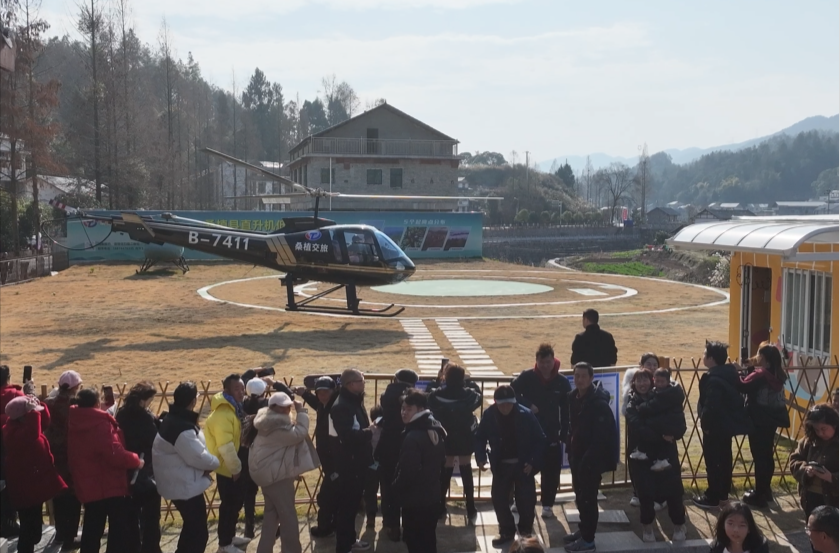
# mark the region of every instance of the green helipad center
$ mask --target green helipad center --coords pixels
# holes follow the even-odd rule
[[[417,296],[444,297],[489,296],[501,296],[537,294],[552,291],[553,288],[545,285],[514,281],[454,279],[447,280],[416,280],[404,282],[394,285],[377,286],[371,289],[384,293]]]

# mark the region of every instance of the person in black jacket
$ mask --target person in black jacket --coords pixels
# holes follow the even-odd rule
[[[643,527],[643,542],[654,542],[655,499],[667,503],[669,515],[674,526],[673,541],[686,540],[685,511],[682,498],[684,493],[676,443],[687,431],[683,407],[684,393],[679,385],[669,380],[668,369],[656,369],[660,380],[665,377],[667,390],[656,392],[652,389],[653,378],[649,369],[643,368],[635,373],[625,414],[628,435],[627,448],[650,453],[645,460],[631,454],[629,460],[631,477],[639,498],[640,516]],[[665,460],[666,470],[653,471],[654,459]],[[678,409],[661,407],[661,404],[670,405],[678,404]]]
[[[531,411],[517,403],[515,391],[510,385],[503,385],[498,387],[494,393],[495,404],[485,410],[475,436],[475,449],[476,461],[482,471],[486,469],[488,459],[487,444],[490,448],[489,458],[493,479],[491,489],[491,496],[499,527],[499,536],[492,540],[492,546],[499,547],[513,541],[517,528],[510,507],[510,495],[514,491],[515,503],[519,514],[518,531],[521,536],[533,535],[533,524],[535,516],[536,494],[534,474],[541,469],[546,439],[541,427]]]
[[[404,425],[400,415],[402,397],[407,390],[415,385],[419,376],[411,369],[402,369],[397,371],[393,382],[387,386],[380,398],[380,404],[382,408],[382,421],[378,426],[382,431],[379,442],[374,453],[375,460],[379,463],[378,467],[381,496],[382,524],[387,529],[388,537],[393,541],[400,541],[400,528],[401,520],[399,503],[395,499],[391,490],[397,463],[400,457],[400,449]]]
[[[404,537],[409,553],[437,553],[435,532],[438,518],[436,510],[441,501],[439,484],[445,456],[445,441],[446,433],[440,423],[434,419],[431,412],[427,408],[427,399],[424,393],[415,389],[408,389],[402,399],[401,418],[405,426],[395,478],[392,489],[395,498],[399,501],[403,511]]]
[[[470,461],[474,449],[473,434],[478,425],[474,412],[482,404],[482,394],[473,389],[465,386],[466,371],[462,366],[448,363],[444,378],[445,386],[437,388],[429,394],[429,407],[434,416],[441,424],[446,432],[445,446],[446,458],[440,482],[441,492],[441,504],[439,512],[446,513],[446,497],[448,493],[455,464],[457,459],[466,499],[466,508],[469,521],[474,524],[477,514],[474,497],[474,485],[472,467]]]
[[[553,347],[547,343],[542,343],[536,353],[535,368],[523,371],[511,384],[516,391],[519,403],[528,408],[534,413],[546,436],[547,440],[541,471],[541,501],[543,518],[554,518],[553,508],[560,481],[559,477],[562,461],[560,444],[565,442],[569,425],[568,396],[571,388],[567,378],[559,373],[560,361],[555,358]]]
[[[582,362],[575,365],[574,370],[575,389],[569,394],[570,428],[567,446],[576,504],[580,515],[579,530],[564,537],[567,551],[595,551],[594,539],[598,521],[597,495],[603,473],[615,470],[618,456],[618,446],[616,422],[610,404],[610,396],[599,383],[595,384],[593,367],[590,363]]]
[[[330,423],[329,418],[330,410],[338,395],[335,381],[329,375],[317,378],[314,384],[314,393],[301,386],[296,389],[303,399],[316,413],[315,440],[316,450],[320,459],[323,476],[317,497],[318,512],[317,526],[310,528],[310,534],[314,537],[326,537],[332,535],[335,526],[334,521],[337,499],[335,481],[337,477],[335,468],[335,461],[330,443],[329,432]]]
[[[614,366],[617,361],[617,350],[613,336],[599,327],[599,313],[593,309],[588,309],[583,312],[582,321],[584,331],[576,335],[572,345],[571,364],[575,365],[580,362],[586,362],[595,367],[601,367]]]
[[[751,366],[747,368],[747,374],[740,377],[739,392],[747,394],[747,411],[753,423],[753,430],[749,435],[749,443],[754,461],[755,489],[748,491],[741,500],[752,507],[765,508],[772,499],[771,483],[775,467],[774,446],[777,427],[788,428],[790,424],[784,389],[787,376],[779,350],[770,343],[763,343],[759,348],[758,353]]]
[[[338,502],[335,515],[336,553],[366,550],[371,546],[366,542],[356,540],[355,518],[363,496],[365,472],[373,462],[371,445],[374,431],[379,431],[370,422],[363,403],[365,383],[363,374],[355,369],[347,369],[342,372],[340,380],[341,390],[330,411],[330,440],[333,447],[333,457],[338,461],[335,468]]]
[[[156,395],[156,389],[151,382],[144,381],[133,386],[126,397],[115,418],[124,435],[126,449],[139,455],[145,462],[131,488],[131,501],[133,508],[130,514],[127,543],[129,543],[132,552],[143,553],[161,553],[160,543],[161,535],[160,525],[161,497],[157,490],[153,468],[152,449],[161,421],[148,410]]]
[[[728,356],[727,351],[728,345],[717,341],[707,341],[704,353],[704,364],[709,370],[700,378],[697,411],[703,433],[702,446],[707,468],[708,487],[705,493],[692,499],[696,506],[703,508],[716,508],[727,503],[732,484],[732,436],[750,433],[752,425],[744,407],[744,401],[738,390],[740,381],[736,366],[726,363]]]

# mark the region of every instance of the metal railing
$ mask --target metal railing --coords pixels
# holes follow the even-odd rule
[[[787,387],[787,405],[792,421],[791,427],[777,432],[774,452],[776,463],[775,476],[789,476],[788,458],[799,439],[804,436],[803,415],[816,404],[825,401],[838,386],[838,360],[807,358],[805,366],[786,367],[790,378]],[[702,433],[696,411],[696,402],[700,379],[707,370],[699,359],[686,361],[678,359],[670,361],[672,376],[684,389],[686,399],[684,405],[687,430],[678,447],[683,481],[691,488],[699,489],[699,481],[706,479],[705,464],[702,452]],[[746,436],[736,436],[733,440],[733,479],[745,479],[745,485],[752,485],[754,464]],[[298,477],[295,490],[296,504],[307,506],[307,517],[316,509],[316,497],[323,475],[320,470],[316,473]],[[602,488],[610,488],[631,485],[629,470],[626,461],[626,439],[622,441],[618,468],[603,479]],[[367,373],[365,377],[369,384],[366,393],[366,406],[371,407],[376,404],[382,391],[395,378],[390,374]],[[208,414],[211,400],[220,390],[211,389],[212,381],[196,382],[199,392],[196,410],[204,416]],[[494,377],[475,376],[471,379],[477,383],[486,399],[490,391],[503,384],[509,384],[514,376]],[[166,410],[176,383],[158,382],[159,393],[152,409],[159,413]],[[214,515],[219,507],[217,489],[213,486],[205,492],[209,515]],[[475,482],[476,500],[489,500],[489,493],[482,494],[482,474],[479,470]],[[595,368],[596,378],[598,374],[619,372],[623,378],[623,371],[636,366]],[[118,406],[130,387],[127,383],[113,386]],[[165,521],[174,517],[175,509],[168,501],[162,507]],[[561,484],[559,492],[572,492],[571,484]],[[463,496],[452,492],[448,499],[463,500]],[[485,400],[479,410],[480,415],[489,402]],[[48,389],[42,385],[42,395],[46,396]],[[315,416],[311,418],[313,437]],[[572,374],[568,369],[560,373]],[[621,397],[612,399],[620,403]]]
[[[457,141],[449,140],[380,139],[312,137],[310,146],[305,147],[303,155],[310,154],[340,156],[392,156],[415,157],[435,157],[452,158],[457,156]]]
[[[52,254],[19,257],[0,261],[0,285],[14,284],[28,281],[37,278],[50,275],[53,268],[53,258]]]

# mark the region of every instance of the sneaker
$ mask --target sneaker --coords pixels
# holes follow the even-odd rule
[[[217,549],[217,553],[242,553],[241,550],[232,544],[230,544],[226,546],[221,546]]]
[[[639,507],[640,505],[640,501],[638,497],[634,495],[629,502],[631,506],[635,507]]]
[[[660,511],[666,508],[667,506],[667,501],[660,503],[658,502],[654,502],[654,507],[655,511]]]
[[[555,515],[551,506],[543,506],[541,516],[545,519],[555,518]]]
[[[642,541],[648,543],[652,543],[656,542],[656,540],[652,525],[644,525],[643,530]]]
[[[232,540],[231,544],[235,546],[241,546],[248,545],[251,541],[251,539],[246,537],[234,536]]]
[[[667,459],[661,459],[654,462],[651,467],[651,471],[658,472],[664,471],[670,468],[672,466]]]
[[[698,507],[705,509],[711,509],[719,507],[719,502],[711,499],[704,495],[699,496],[692,497],[692,502]]]
[[[511,542],[515,539],[515,535],[500,535],[491,540],[491,545],[496,548],[501,547]]]
[[[351,549],[352,549],[353,552],[362,551],[366,551],[370,549],[370,545],[367,541],[357,540],[353,545]]]
[[[684,524],[682,525],[675,526],[672,538],[672,541],[686,541],[686,527]]]
[[[327,528],[323,528],[316,526],[310,528],[310,536],[317,538],[323,538],[331,536],[334,534],[334,530]]]
[[[594,542],[587,542],[581,538],[576,541],[565,546],[565,550],[570,552],[587,551],[595,551],[596,547]]]
[[[630,459],[639,460],[647,460],[648,456],[643,452],[642,452],[637,449],[636,448],[629,456]]]
[[[564,542],[568,544],[576,541],[580,539],[581,539],[581,534],[579,530],[567,535],[562,538]]]

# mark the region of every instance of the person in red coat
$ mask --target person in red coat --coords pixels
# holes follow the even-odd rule
[[[11,502],[18,513],[20,521],[20,531],[17,552],[22,553],[33,553],[42,536],[42,505],[64,490],[67,486],[54,467],[52,454],[43,430],[49,426],[50,420],[49,411],[34,396],[21,396],[13,399],[6,404],[4,411],[7,419],[2,429],[4,443],[14,449],[14,454],[7,457],[6,464],[7,486]]]
[[[100,409],[99,393],[93,389],[82,389],[77,396],[77,405],[71,407],[68,419],[68,461],[77,497],[83,503],[85,512],[80,553],[98,553],[107,520],[108,524],[108,551],[121,552],[128,548],[127,531],[129,508],[129,472],[142,468],[144,463],[136,454],[126,450],[124,438],[115,419],[108,413]]]
[[[9,500],[8,493],[5,489],[5,459],[7,451],[4,445],[0,440],[0,479],[3,483],[0,487],[0,537],[9,539],[19,536],[19,526],[17,522],[16,513]],[[0,365],[0,429],[6,421],[5,407],[12,399],[25,395],[20,386],[10,384],[10,368],[6,365]]]

